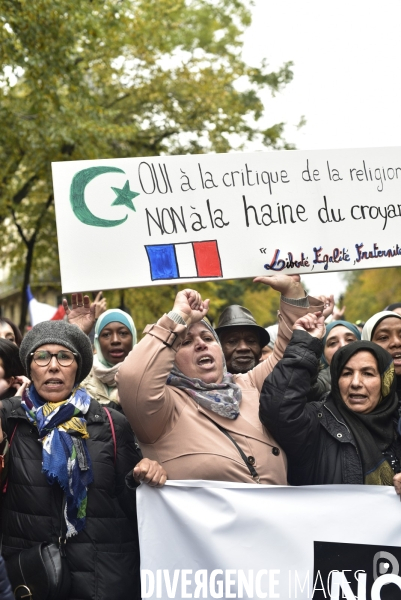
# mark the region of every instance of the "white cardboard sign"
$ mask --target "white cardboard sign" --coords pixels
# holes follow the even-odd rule
[[[142,484],[137,491],[137,506],[141,560],[142,598],[269,598],[312,600],[395,600],[401,598],[401,505],[393,487],[359,485],[338,485],[291,487],[238,484],[209,481],[172,481],[159,490]]]
[[[278,269],[291,274],[397,266],[401,264],[401,148],[350,150],[294,151],[173,156],[52,163],[62,285],[63,292],[93,289],[108,289],[215,279],[231,279],[270,274]]]

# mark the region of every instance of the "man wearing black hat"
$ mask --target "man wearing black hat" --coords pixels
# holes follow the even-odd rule
[[[267,331],[262,327],[257,324],[251,312],[247,309],[238,305],[231,305],[226,308],[220,316],[216,330],[220,340],[226,361],[228,371],[232,374],[246,373],[255,367],[258,363],[262,352],[262,348],[269,343],[270,337]]]

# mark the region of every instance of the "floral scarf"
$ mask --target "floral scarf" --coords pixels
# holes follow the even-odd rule
[[[91,461],[85,440],[89,438],[86,425],[86,420],[82,417],[88,412],[91,400],[85,389],[78,387],[74,388],[70,397],[63,401],[55,403],[47,403],[41,398],[32,384],[24,393],[21,405],[25,409],[28,419],[37,426],[42,444],[42,472],[46,474],[49,484],[58,483],[64,492],[66,498],[65,513],[65,518],[67,529],[67,538],[76,534],[84,528],[86,522],[87,488],[93,481],[93,474]]]
[[[221,383],[213,383],[207,384],[200,379],[187,377],[175,365],[173,368],[167,380],[167,384],[182,389],[198,403],[202,407],[230,419],[236,419],[240,413],[239,407],[242,397],[241,389],[233,380],[233,375],[227,372],[225,360],[223,356],[223,379]],[[213,328],[204,320],[201,321],[211,332],[216,341],[221,345],[218,337]]]

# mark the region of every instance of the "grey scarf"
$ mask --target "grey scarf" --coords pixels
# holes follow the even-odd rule
[[[202,407],[230,419],[236,419],[240,412],[239,407],[242,397],[242,392],[240,387],[233,382],[233,375],[227,372],[225,360],[223,355],[223,379],[221,383],[213,383],[207,384],[200,379],[187,377],[175,365],[173,368],[167,380],[167,384],[182,389],[198,403]],[[221,348],[220,342],[215,331],[207,321],[203,320],[201,321],[208,328]]]

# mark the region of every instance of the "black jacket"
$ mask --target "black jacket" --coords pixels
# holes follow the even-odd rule
[[[265,380],[260,397],[260,419],[287,454],[288,462],[288,480],[291,485],[348,484],[363,484],[363,471],[356,444],[350,431],[328,395],[321,400],[307,403],[307,396],[310,390],[310,383],[316,372],[322,351],[322,342],[303,331],[295,331],[283,357]]]
[[[105,412],[97,401],[92,400],[86,419],[89,438],[86,442],[92,460],[94,483],[89,486],[86,525],[84,530],[67,540],[66,547],[67,557],[72,577],[70,600],[123,600],[140,598],[139,553],[136,519],[135,490],[130,490],[125,484],[125,476],[140,459],[130,425],[124,416],[110,409],[116,433],[117,458],[114,465],[114,445],[109,421]],[[61,488],[56,484],[50,486],[42,470],[42,445],[38,440],[38,431],[28,420],[18,397],[2,401],[3,408],[1,412],[2,424],[10,441],[15,429],[15,434],[11,443],[7,490],[3,499],[2,514],[3,554],[5,559],[18,549],[28,548],[39,542],[57,542],[60,531],[63,496]]]
[[[319,370],[316,375],[316,379],[313,378],[311,388],[308,394],[307,400],[308,402],[317,401],[321,401],[324,396],[331,391],[331,382],[330,367],[328,367],[321,369],[319,364]]]

